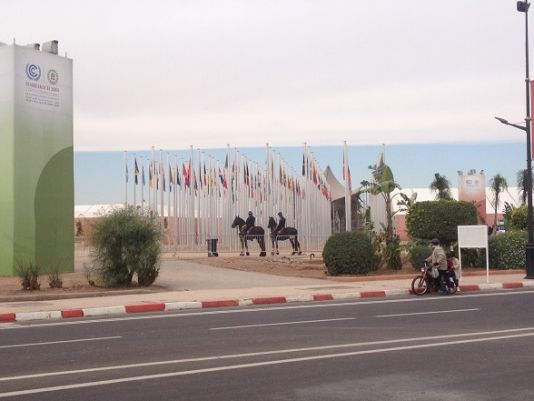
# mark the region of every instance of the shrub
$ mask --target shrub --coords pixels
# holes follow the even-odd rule
[[[93,256],[96,272],[101,282],[107,286],[130,286],[133,278],[137,273],[138,285],[149,286],[154,282],[159,272],[159,261],[160,247],[159,242],[160,232],[152,217],[132,207],[128,207],[124,209],[115,209],[95,223],[92,228],[91,241],[95,249]]]
[[[511,218],[509,224],[511,230],[527,230],[527,216],[528,210],[527,206],[522,206],[514,209],[511,213]]]
[[[26,263],[28,264],[18,263],[15,270],[17,275],[20,279],[23,290],[39,290],[40,288],[39,273],[40,275],[40,267],[32,262]]]
[[[409,248],[410,261],[415,270],[419,270],[423,264],[426,258],[430,256],[432,252],[432,248],[428,245],[423,244],[415,242],[415,243],[411,244]]]
[[[329,274],[333,276],[344,274],[365,274],[371,271],[375,270],[374,263],[374,255],[373,248],[370,237],[364,233],[348,232],[343,233],[337,233],[331,236],[327,241],[323,250],[323,258]]]
[[[433,238],[438,238],[443,244],[448,245],[457,241],[457,225],[473,225],[477,223],[477,209],[472,203],[466,202],[460,202],[453,200],[440,200],[438,201],[425,201],[415,203],[410,209],[406,219],[407,227],[410,237],[429,240]]]
[[[489,250],[490,266],[496,268],[504,269],[525,268],[526,254],[527,233],[522,231],[512,231],[490,237],[489,242]]]
[[[60,274],[61,270],[58,265],[53,265],[55,266],[48,269],[47,270],[49,288],[62,288],[63,282]]]

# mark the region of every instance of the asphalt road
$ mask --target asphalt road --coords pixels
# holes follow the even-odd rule
[[[332,302],[158,314],[104,319],[0,325],[0,398],[19,400],[247,400],[327,400],[331,401],[344,400],[533,400],[534,394],[534,291],[509,291],[507,292],[434,297],[362,300],[354,302]]]

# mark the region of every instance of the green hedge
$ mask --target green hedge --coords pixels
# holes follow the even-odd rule
[[[432,252],[432,248],[428,245],[413,243],[409,248],[410,261],[414,269],[418,270],[422,267],[424,260],[430,256]]]
[[[521,269],[525,268],[526,254],[527,233],[523,231],[511,231],[491,237],[489,241],[489,251],[490,267],[502,269]]]
[[[512,211],[511,218],[509,224],[511,230],[527,230],[527,216],[528,210],[527,206],[521,206],[516,208]]]
[[[370,237],[365,233],[349,232],[347,233],[337,233],[331,236],[327,241],[323,250],[323,258],[329,274],[333,276],[344,274],[365,274],[375,270],[374,257],[374,252]]]
[[[415,203],[409,210],[406,221],[408,232],[411,238],[426,239],[438,238],[443,244],[448,245],[457,241],[457,225],[472,225],[477,224],[477,211],[474,204],[467,202],[460,202],[453,200],[440,200],[438,201],[424,201]]]

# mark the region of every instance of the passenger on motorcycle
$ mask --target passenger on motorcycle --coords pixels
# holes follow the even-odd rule
[[[456,274],[456,270],[459,266],[459,261],[456,257],[453,251],[450,251],[446,253],[447,259],[447,264],[449,277],[451,277],[454,281],[455,285],[459,288],[459,281]]]
[[[437,238],[431,239],[432,255],[426,259],[426,261],[437,267],[439,272],[439,289],[442,294],[447,294],[446,281],[445,282],[448,268],[446,255]]]

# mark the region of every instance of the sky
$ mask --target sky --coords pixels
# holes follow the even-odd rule
[[[150,149],[224,148],[229,144],[263,156],[265,142],[281,151],[291,164],[293,154],[301,154],[304,141],[313,148],[321,165],[341,165],[341,146],[345,140],[351,147],[351,169],[356,182],[367,178],[367,166],[375,162],[381,144],[385,143],[401,186],[427,186],[435,172],[443,172],[454,184],[457,169],[484,169],[507,174],[508,181],[515,181],[515,172],[524,166],[524,133],[496,122],[495,115],[520,124],[525,117],[524,14],[516,12],[516,0],[487,0],[483,1],[369,0],[91,0],[0,0],[0,42],[23,44],[58,40],[60,53],[74,60],[74,135],[76,191],[76,203],[116,199],[115,191],[99,194],[102,185],[122,187],[108,177],[122,158],[122,151],[137,152]]]
[[[524,118],[524,17],[515,10],[515,0],[489,0],[481,1],[367,0],[152,0],[148,1],[106,0],[0,0],[0,42],[24,44],[58,39],[61,52],[74,60],[75,151],[132,150],[155,148],[185,149],[189,147],[220,148],[227,145],[257,147],[269,142],[272,146],[341,145],[345,139],[352,145],[431,143],[516,142],[520,140],[514,130],[496,123],[495,114],[520,123]]]
[[[484,171],[487,181],[497,174],[503,175],[511,188],[517,186],[516,176],[518,171],[524,168],[526,152],[524,145],[519,143],[506,143],[504,144],[460,144],[386,145],[385,150],[385,161],[393,170],[395,181],[405,190],[428,188],[436,173],[443,175],[449,180],[452,187],[457,187],[459,170],[466,174],[469,170]],[[120,203],[124,202],[124,152],[76,152],[74,160],[75,182],[75,200],[77,205]],[[373,145],[365,146],[349,146],[348,155],[354,189],[358,188],[360,182],[371,178],[368,166],[376,163],[381,151],[381,146]],[[323,169],[330,165],[338,180],[342,181],[342,146],[320,146],[310,148],[318,163]],[[296,174],[300,174],[301,170],[303,151],[303,147],[276,147],[272,149],[279,153]],[[240,148],[238,150],[250,160],[255,161],[264,167],[266,156],[266,147]],[[130,178],[129,193],[129,201],[132,201],[133,188],[132,177],[134,158],[149,157],[151,152],[128,152]],[[227,149],[205,149],[204,153],[224,163]],[[188,160],[190,151],[165,149],[162,154]],[[159,161],[159,150],[155,150],[155,158]],[[142,190],[138,186],[138,195]]]

